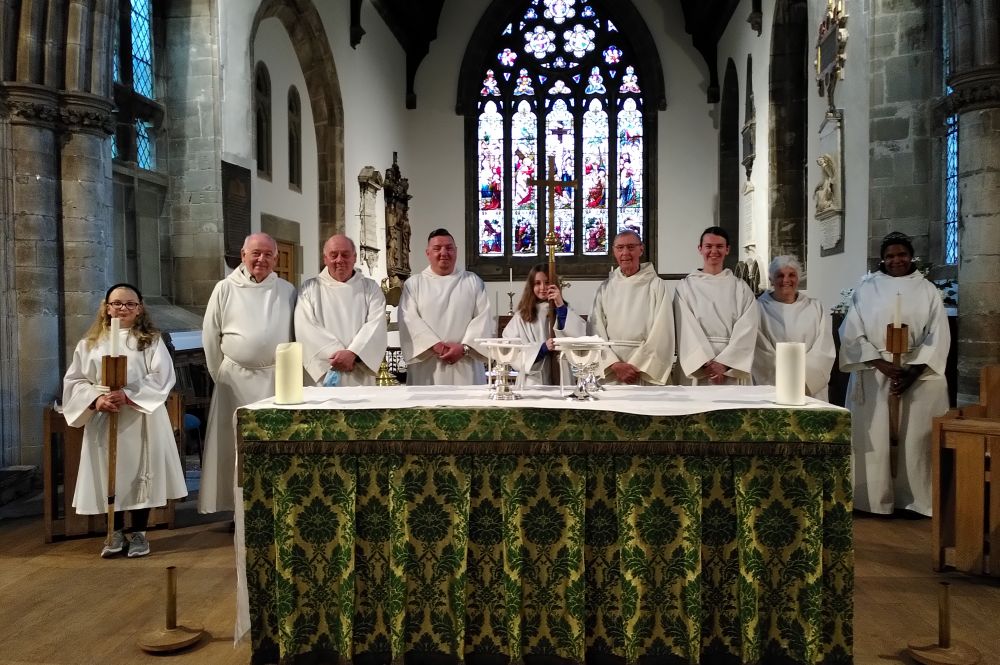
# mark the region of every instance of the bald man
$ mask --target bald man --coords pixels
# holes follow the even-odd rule
[[[273,273],[277,260],[277,247],[273,238],[263,232],[246,237],[241,253],[242,264],[216,285],[208,302],[203,324],[202,339],[208,369],[215,383],[208,420],[198,504],[199,512],[206,513],[234,510],[235,467],[236,449],[233,414],[240,407],[275,394],[274,373],[276,346],[291,339],[296,288]]]
[[[296,339],[303,344],[303,363],[307,373],[315,385],[323,385],[325,377],[332,369],[338,386],[375,385],[378,369],[384,357],[387,344],[387,326],[385,318],[385,297],[379,285],[355,270],[357,256],[355,243],[345,235],[334,235],[327,240],[323,249],[324,268],[317,276],[306,281],[300,290],[294,315]]]

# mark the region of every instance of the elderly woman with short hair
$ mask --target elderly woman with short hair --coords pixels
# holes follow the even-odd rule
[[[806,394],[822,400],[828,400],[828,385],[831,368],[835,359],[835,354],[830,317],[825,312],[821,302],[797,291],[803,267],[795,256],[783,255],[775,258],[768,267],[768,274],[773,289],[757,298],[761,313],[760,324],[753,366],[753,377],[756,384],[775,385],[775,345],[780,342],[803,342],[806,350]]]

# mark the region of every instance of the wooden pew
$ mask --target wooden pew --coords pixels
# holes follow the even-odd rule
[[[75,536],[92,535],[105,535],[107,523],[106,515],[78,515],[72,507],[82,447],[83,429],[69,427],[62,413],[46,407],[44,415],[43,473],[45,542],[50,543],[57,539]],[[183,456],[183,401],[178,393],[172,392],[168,398],[166,406],[179,452]],[[174,501],[170,500],[165,507],[151,509],[148,525],[150,529],[165,526],[171,530],[174,526],[175,514]],[[126,526],[129,527],[129,515],[126,515]]]
[[[983,368],[981,372],[981,391],[980,404],[951,410],[943,416],[934,419],[932,433],[932,492],[933,507],[932,528],[933,568],[939,570],[952,567],[961,571],[1000,577],[1000,481],[995,480],[1000,474],[1000,365]]]

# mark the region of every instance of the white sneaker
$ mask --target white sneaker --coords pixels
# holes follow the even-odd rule
[[[145,556],[150,553],[150,548],[148,540],[144,532],[136,532],[131,537],[127,556],[130,558],[135,558]]]
[[[115,530],[112,534],[110,540],[106,540],[101,553],[101,558],[111,558],[123,551],[125,540],[123,531],[119,530]]]

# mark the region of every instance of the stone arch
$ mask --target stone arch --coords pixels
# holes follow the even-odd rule
[[[343,144],[344,128],[344,115],[341,91],[332,52],[320,16],[311,0],[264,0],[256,13],[249,36],[250,63],[256,62],[253,51],[253,46],[261,20],[273,17],[279,19],[289,35],[305,79],[316,135],[318,171],[319,219],[319,242],[333,234],[345,232],[345,189]]]
[[[725,262],[725,267],[734,268],[740,257],[739,250],[741,246],[740,231],[740,132],[739,112],[740,102],[738,77],[734,61],[730,58],[727,63],[723,81],[720,114],[719,141],[719,211],[718,224],[729,233],[732,249]]]
[[[806,266],[807,214],[807,92],[809,88],[809,46],[807,4],[805,0],[779,0],[776,4],[773,23],[769,77],[769,170],[772,175],[769,185],[769,257],[792,253]]]

